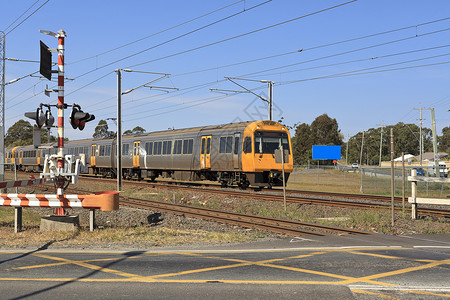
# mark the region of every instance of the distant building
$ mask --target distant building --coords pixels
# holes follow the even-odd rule
[[[432,152],[425,152],[427,153],[423,153],[422,156],[423,161],[434,161],[434,153]],[[448,158],[449,156],[449,154],[444,152],[438,152],[438,154],[440,158],[440,160],[444,159],[444,160]],[[414,157],[416,158],[415,159],[420,162],[420,155],[418,155]]]
[[[414,155],[410,154],[405,154],[404,157],[405,162],[408,162],[409,163],[417,159],[416,158]],[[399,157],[394,159],[394,162],[401,162],[402,160],[402,156]],[[420,158],[419,159],[420,161]]]

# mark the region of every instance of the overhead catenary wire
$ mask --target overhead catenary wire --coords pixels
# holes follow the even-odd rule
[[[27,9],[17,18],[9,25],[2,31],[5,32],[15,23],[24,15],[41,0],[37,0]]]
[[[95,55],[80,59],[70,63],[67,63],[67,65],[71,65],[74,64],[101,56],[112,52],[123,48],[136,43],[163,33],[192,22],[220,11],[233,6],[239,3],[244,2],[246,1],[244,0],[240,0],[219,8],[206,13],[199,16],[170,27],[157,32],[146,36],[128,43],[122,45]]]
[[[256,8],[260,6],[268,3],[273,0],[268,0],[262,3],[261,3],[242,11],[233,14],[208,24],[195,29],[183,34],[177,36],[173,38],[153,46],[119,59],[101,66],[82,74],[75,77],[75,79],[86,75],[91,73],[91,72],[99,70],[117,63],[122,61],[133,57],[151,50],[179,39],[214,25],[224,21],[248,11]],[[125,68],[130,68],[138,65],[136,65]],[[356,1],[358,0],[351,0]]]
[[[51,0],[48,0],[45,2],[39,7],[35,10],[23,20],[13,28],[4,35],[6,36],[16,29],[19,26],[23,23],[38,11]]]
[[[192,71],[184,73],[172,75],[172,77],[175,77],[187,75],[191,75],[197,73],[235,66],[264,60],[288,55],[295,54],[306,51],[313,50],[345,43],[356,41],[364,39],[396,32],[427,25],[445,21],[450,19],[450,17],[447,18],[439,19],[417,24],[390,30],[358,37],[335,42],[325,44],[311,47],[307,48],[303,48],[296,50],[277,54],[259,58],[248,60],[230,64],[200,70]]]
[[[236,35],[231,37],[207,44],[193,48],[183,51],[175,53],[155,59],[132,65],[127,68],[131,68],[139,66],[171,57],[172,57],[187,53],[208,47],[226,42],[232,40],[256,33],[261,31],[270,29],[279,26],[295,21],[308,17],[346,5],[350,4],[359,0],[352,0],[350,1],[333,6],[320,10],[307,14],[294,18],[281,22],[267,26],[254,30],[242,34]]]

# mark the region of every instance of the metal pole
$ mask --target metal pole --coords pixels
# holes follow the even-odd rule
[[[1,54],[0,63],[0,162],[4,163],[5,159],[5,149],[4,145],[5,129],[5,60],[5,36],[4,32],[0,31],[0,56]],[[2,163],[0,166],[0,181],[4,181],[4,166]]]
[[[56,37],[58,38],[58,99],[57,103],[58,115],[58,145],[57,164],[58,174],[64,173],[64,111],[65,107],[64,98],[64,52],[65,50],[64,45],[66,34],[61,28],[57,33]],[[64,194],[65,176],[59,175],[56,179],[56,183],[57,193],[58,197],[63,198]],[[54,215],[59,216],[64,216],[65,214],[64,208],[54,208]]]
[[[420,165],[422,168],[423,152],[423,142],[422,125],[422,109],[420,106],[420,137],[419,141],[420,153]]]
[[[286,194],[285,177],[284,159],[284,152],[282,144],[280,147],[281,151],[282,167],[282,171],[283,189],[283,194],[284,204],[284,208],[285,212],[287,210],[286,201]]]
[[[402,210],[403,214],[405,210],[405,167],[404,156],[404,152],[402,152]]]
[[[394,174],[394,139],[393,130],[391,127],[390,131],[390,135],[391,163],[391,214],[392,226],[394,226]]]
[[[379,167],[381,167],[382,155],[382,149],[383,133],[383,127],[381,127],[381,133],[380,142],[379,157]]]
[[[434,108],[430,108],[431,112],[432,124],[433,146],[434,158],[435,171],[435,175],[436,177],[440,177],[439,160],[437,148],[437,135],[436,128],[435,113]]]
[[[268,81],[268,88],[269,88],[268,92],[269,96],[268,94],[269,99],[268,104],[268,112],[269,120],[273,121],[273,86],[274,82],[272,81]]]
[[[362,135],[361,148],[360,155],[360,159],[359,163],[362,167],[362,156],[363,152],[364,140],[364,132],[363,130]]]
[[[121,192],[122,188],[122,111],[121,106],[122,102],[121,98],[122,94],[121,89],[121,80],[122,72],[121,68],[116,70],[117,74],[117,191]]]
[[[63,153],[64,145],[64,74],[64,40],[66,36],[65,32],[62,29],[58,31],[58,106],[57,104],[58,112],[58,157],[57,166],[59,170],[59,174],[64,172],[64,151]],[[57,196],[63,196],[64,192],[64,176],[59,176],[57,180]]]

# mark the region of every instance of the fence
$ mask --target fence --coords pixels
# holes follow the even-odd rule
[[[390,195],[391,191],[391,168],[371,167],[363,167],[353,168],[341,165],[331,166],[309,165],[311,166],[294,166],[294,169],[289,178],[287,187],[308,190],[324,190],[332,192]],[[418,196],[423,197],[429,197],[444,198],[448,196],[450,191],[449,186],[443,183],[429,182],[418,182],[417,189]],[[407,182],[407,177],[411,172],[411,167],[405,167],[405,173],[402,177],[402,168],[398,167],[394,169],[394,190],[396,196],[402,196],[403,186],[405,187],[405,197],[411,194],[411,186]]]

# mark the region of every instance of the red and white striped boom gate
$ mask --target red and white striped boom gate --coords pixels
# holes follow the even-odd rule
[[[46,182],[46,179],[44,178],[40,178],[42,179],[32,179],[24,180],[10,181],[0,182],[0,189],[18,187],[22,187],[40,184],[42,184]]]
[[[113,191],[105,191],[103,192],[96,192],[91,195],[63,195],[63,196],[51,194],[52,195],[38,194],[0,194],[0,206],[25,207],[39,207],[62,208],[74,208],[95,209],[99,209],[102,211],[111,211],[119,209],[119,192]]]

